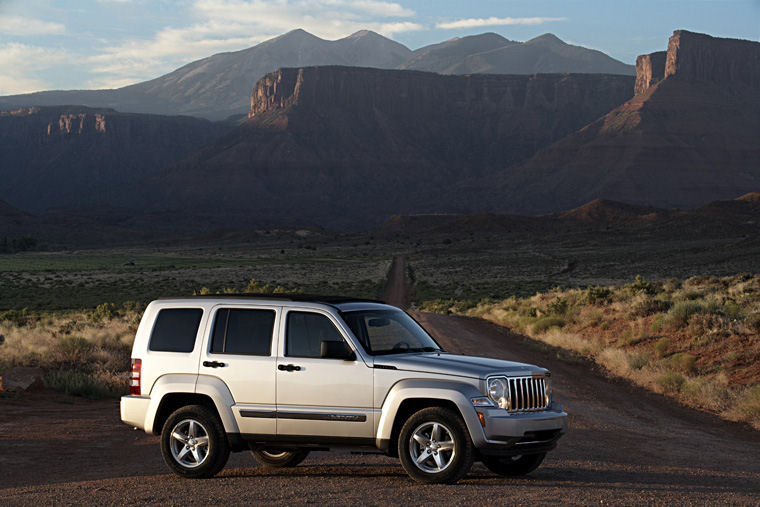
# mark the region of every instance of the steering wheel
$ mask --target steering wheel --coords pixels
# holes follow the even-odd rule
[[[392,349],[395,350],[409,349],[410,348],[410,344],[406,342],[402,341],[395,344]]]

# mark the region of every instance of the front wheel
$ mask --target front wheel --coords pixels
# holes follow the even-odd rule
[[[257,449],[251,451],[256,460],[261,464],[266,467],[278,468],[295,467],[305,459],[310,451],[301,449],[293,451],[283,451],[267,449]]]
[[[416,412],[407,420],[400,431],[398,443],[398,452],[402,465],[410,477],[418,482],[429,483],[454,483],[466,475],[473,463],[473,447],[466,427],[459,414],[449,409],[440,407],[431,407]]]
[[[161,437],[161,448],[164,461],[175,474],[189,478],[205,478],[212,477],[224,467],[228,459],[230,450],[222,424],[217,415],[204,406],[194,405],[180,408],[170,415],[163,426]]]
[[[509,476],[519,476],[526,475],[540,466],[547,453],[534,454],[513,456],[486,456],[482,458],[483,464],[490,470],[498,475]]]

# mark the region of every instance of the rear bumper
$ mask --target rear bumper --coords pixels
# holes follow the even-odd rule
[[[120,402],[120,412],[121,420],[126,424],[140,429],[145,430],[146,417],[151,399],[149,397],[135,396],[122,396]]]
[[[475,446],[484,454],[527,454],[547,451],[553,449],[559,439],[567,431],[567,416],[559,403],[553,403],[548,409],[540,412],[510,413],[498,408],[477,410],[484,416],[483,439],[478,441],[474,441]]]

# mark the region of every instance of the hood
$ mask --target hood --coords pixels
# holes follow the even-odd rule
[[[444,353],[439,354],[434,352],[430,353],[401,354],[375,357],[374,364],[393,366],[400,370],[477,378],[484,378],[493,374],[503,374],[509,376],[518,376],[541,375],[545,374],[547,370],[534,365],[504,360]]]

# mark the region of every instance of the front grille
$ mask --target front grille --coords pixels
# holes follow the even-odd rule
[[[507,379],[509,384],[510,400],[509,411],[514,412],[537,411],[544,410],[549,404],[549,399],[546,393],[546,382],[544,377],[513,377]]]

